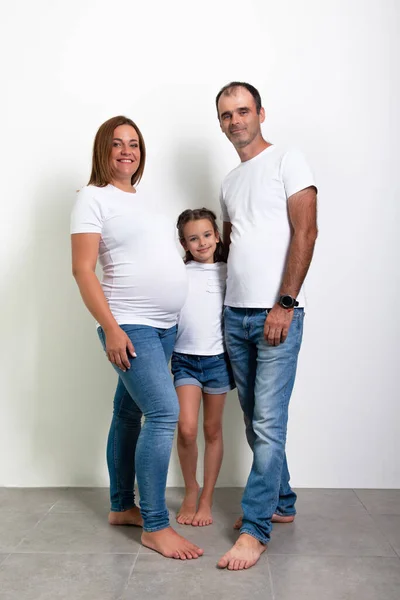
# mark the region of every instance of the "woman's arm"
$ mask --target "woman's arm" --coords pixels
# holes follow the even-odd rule
[[[79,288],[82,298],[87,308],[103,329],[106,337],[106,351],[108,359],[122,370],[125,371],[130,368],[127,349],[132,357],[136,356],[133,345],[126,334],[119,326],[111,312],[99,281],[95,273],[100,237],[99,233],[80,233],[71,235],[72,251],[72,271]]]

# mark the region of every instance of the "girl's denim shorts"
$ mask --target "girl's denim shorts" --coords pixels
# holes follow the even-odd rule
[[[206,394],[222,394],[236,388],[229,359],[226,352],[221,354],[210,356],[205,356],[185,354],[173,352],[171,362],[171,370],[174,377],[174,382],[175,388],[185,385],[194,385],[200,387]]]

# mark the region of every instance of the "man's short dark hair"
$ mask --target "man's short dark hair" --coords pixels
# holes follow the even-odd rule
[[[218,116],[219,118],[218,107],[218,103],[220,98],[222,94],[230,95],[231,91],[238,87],[242,87],[248,90],[254,99],[256,106],[256,111],[258,115],[262,106],[261,96],[257,89],[249,83],[243,82],[233,81],[223,87],[218,93],[216,97],[216,105]]]

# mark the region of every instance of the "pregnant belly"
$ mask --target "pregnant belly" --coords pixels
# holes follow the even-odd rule
[[[186,273],[182,264],[183,269],[165,269],[154,272],[150,270],[144,274],[128,275],[110,278],[105,277],[101,285],[111,308],[113,304],[125,305],[127,311],[132,310],[137,314],[139,313],[145,315],[157,311],[168,314],[174,314],[180,311],[185,302],[187,293],[187,284]]]

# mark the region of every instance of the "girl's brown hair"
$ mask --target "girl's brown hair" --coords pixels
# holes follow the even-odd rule
[[[130,119],[124,116],[117,116],[108,120],[100,126],[95,137],[93,148],[92,161],[92,169],[88,185],[93,185],[99,187],[104,187],[111,183],[113,179],[112,169],[110,165],[110,157],[114,135],[114,130],[121,125],[129,125],[134,128],[138,135],[140,152],[140,163],[136,172],[132,175],[131,182],[132,186],[139,182],[143,174],[146,160],[146,151],[143,137],[137,125]]]
[[[204,207],[199,209],[188,209],[182,212],[178,217],[177,226],[179,238],[181,243],[185,242],[184,231],[185,225],[189,222],[205,219],[209,220],[216,236],[218,234],[219,239],[214,256],[214,262],[227,262],[227,253],[224,245],[222,241],[216,220],[216,216],[214,212]],[[184,261],[185,263],[194,260],[190,251],[186,250]]]

